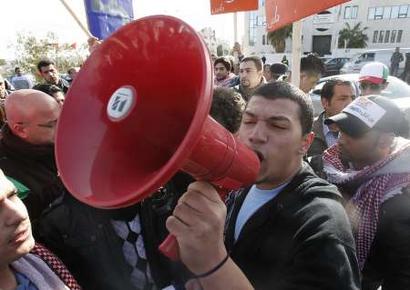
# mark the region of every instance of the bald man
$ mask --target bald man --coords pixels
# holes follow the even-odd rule
[[[12,178],[15,185],[19,191],[19,194],[27,208],[34,227],[44,209],[48,208],[51,203],[58,197],[62,195],[64,188],[58,176],[54,156],[54,141],[56,124],[59,117],[61,108],[54,98],[40,91],[25,89],[11,93],[7,98],[5,102],[5,109],[7,117],[7,123],[3,128],[3,137],[0,141],[0,167],[8,177]]]

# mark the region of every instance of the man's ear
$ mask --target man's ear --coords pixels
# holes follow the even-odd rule
[[[309,149],[312,143],[315,136],[314,132],[307,133],[309,134],[304,135],[302,141],[301,146],[298,153],[302,154],[300,155],[305,155]]]
[[[12,123],[14,124],[9,124],[11,130],[13,134],[19,137],[24,140],[26,140],[28,135],[27,133],[27,129],[23,124],[17,123]]]
[[[329,104],[329,102],[326,98],[322,97],[321,98],[321,102],[322,106],[324,109],[325,111],[328,106]]]
[[[390,150],[394,138],[394,134],[390,133],[381,133],[378,141],[378,145],[380,149],[385,150]]]

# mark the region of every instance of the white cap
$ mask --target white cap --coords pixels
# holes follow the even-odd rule
[[[372,63],[365,64],[360,71],[359,80],[360,81],[365,81],[376,84],[380,84],[386,81],[389,75],[389,70],[387,66],[380,62],[370,62]]]

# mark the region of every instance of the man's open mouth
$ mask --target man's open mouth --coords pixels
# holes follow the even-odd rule
[[[262,153],[256,150],[254,150],[254,151],[258,157],[260,162],[262,162],[264,159],[264,157]]]

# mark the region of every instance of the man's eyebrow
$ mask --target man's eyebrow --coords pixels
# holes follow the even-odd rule
[[[272,116],[266,119],[263,120],[267,121],[281,121],[290,122],[289,118],[285,117],[287,116],[277,115],[279,116]],[[255,114],[250,111],[246,111],[243,113],[251,117],[255,117],[255,118],[257,117],[256,114]]]
[[[273,116],[269,118],[268,117],[267,121],[281,121],[290,122],[289,118],[288,118],[284,116]]]

